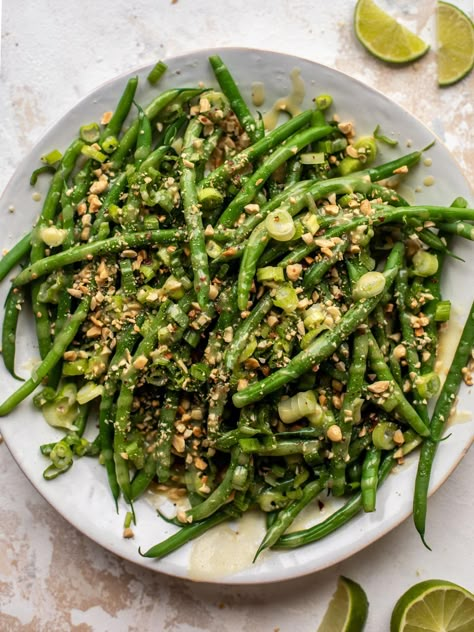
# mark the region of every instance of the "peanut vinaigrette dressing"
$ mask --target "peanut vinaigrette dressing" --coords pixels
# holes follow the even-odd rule
[[[294,68],[290,73],[290,78],[292,83],[292,87],[288,96],[277,99],[271,108],[263,117],[264,125],[267,130],[272,130],[277,126],[278,120],[281,112],[288,112],[291,116],[295,116],[302,111],[301,107],[305,96],[305,85],[298,68]]]
[[[189,578],[196,580],[210,580],[237,573],[252,566],[254,556],[265,532],[263,517],[254,511],[250,511],[242,515],[238,522],[221,524],[192,542],[192,547],[189,560]],[[258,558],[254,564],[262,563]]]
[[[262,106],[265,100],[265,87],[263,82],[253,82],[252,85],[252,93],[251,91],[252,102],[255,107],[259,107]]]

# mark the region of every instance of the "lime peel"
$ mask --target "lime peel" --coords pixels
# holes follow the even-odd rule
[[[338,585],[336,590],[332,597],[322,621],[317,632],[362,632],[368,615],[368,600],[365,592],[359,584],[348,578],[341,576],[338,580]]]
[[[453,85],[468,75],[474,67],[474,24],[466,14],[459,8],[449,3],[440,1],[437,6],[436,20],[437,32],[437,43],[438,85],[442,87]]]
[[[464,588],[448,581],[436,579],[421,582],[411,587],[399,598],[392,612],[390,627],[390,632],[416,632],[422,629],[428,632],[468,632],[474,629],[474,595]]]

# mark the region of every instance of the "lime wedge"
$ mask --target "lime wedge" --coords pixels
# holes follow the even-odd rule
[[[362,632],[367,618],[368,610],[368,602],[366,594],[360,585],[349,579],[341,576],[338,580],[338,586],[329,604],[326,612],[317,632]]]
[[[403,26],[377,6],[372,0],[358,0],[355,10],[354,19],[354,26],[357,37],[370,53],[383,61],[400,64],[411,62],[421,57],[428,51],[429,47],[423,40]]]
[[[467,590],[453,583],[442,580],[427,580],[413,586],[402,595],[396,604],[392,614],[390,632],[472,632],[474,628],[474,595]]]
[[[455,6],[445,2],[438,2],[437,11],[438,79],[439,86],[449,86],[464,78],[472,69],[474,65],[474,25],[467,15]]]

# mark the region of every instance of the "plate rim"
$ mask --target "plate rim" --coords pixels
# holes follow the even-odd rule
[[[27,475],[5,436],[5,442],[19,468],[44,499],[72,526],[103,548],[127,561],[157,572],[199,583],[223,583],[231,585],[262,584],[284,581],[328,568],[364,549],[394,529],[411,515],[411,511],[399,517],[398,521],[387,524],[386,528],[379,529],[375,537],[369,539],[355,550],[349,553],[341,553],[340,557],[311,569],[306,569],[302,572],[294,571],[282,576],[267,578],[256,576],[245,579],[238,577],[226,576],[213,579],[197,579],[189,577],[184,573],[174,572],[161,568],[159,563],[136,558],[136,545],[133,550],[135,557],[125,555],[117,550],[113,545],[102,542],[74,522],[44,493],[42,488]],[[378,95],[384,102],[399,109],[415,121],[417,125],[434,138],[450,156],[468,188],[472,188],[456,158],[449,150],[444,142],[414,114],[376,88],[366,85],[363,81],[337,69],[308,58],[267,49],[227,46],[202,49],[187,52],[180,55],[165,57],[164,62],[179,64],[181,60],[189,60],[197,56],[208,57],[212,54],[219,54],[223,56],[227,53],[242,54],[276,55],[287,64],[289,59],[296,64],[304,62],[355,83],[360,87]],[[123,72],[103,82],[85,95],[70,108],[45,128],[42,134],[16,165],[3,190],[0,200],[4,201],[5,195],[19,174],[32,159],[38,156],[38,149],[74,112],[82,109],[90,100],[106,91],[108,87],[137,74],[146,78],[146,73],[154,66],[152,62]],[[434,493],[449,477],[468,451],[474,439],[474,431],[470,443],[466,444],[445,474],[430,487],[430,495]],[[0,418],[0,432],[2,430],[7,418]]]

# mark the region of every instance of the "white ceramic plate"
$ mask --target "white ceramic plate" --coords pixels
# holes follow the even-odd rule
[[[322,541],[294,551],[266,552],[252,565],[253,554],[263,534],[263,523],[250,517],[238,525],[223,526],[160,561],[141,558],[136,550],[140,546],[145,550],[172,533],[176,529],[158,518],[152,505],[146,499],[136,503],[137,523],[134,540],[122,539],[123,518],[127,508],[121,504],[119,516],[115,513],[104,470],[95,460],[84,458],[76,462],[68,473],[51,482],[43,481],[42,474],[46,464],[38,449],[39,445],[59,437],[27,401],[0,422],[0,429],[16,461],[37,489],[71,524],[104,547],[126,559],[163,573],[198,580],[225,583],[259,583],[276,581],[298,576],[330,566],[362,549],[392,529],[410,514],[416,461],[414,456],[385,482],[378,496],[377,512],[360,516]],[[225,49],[218,51],[230,68],[248,102],[253,81],[264,82],[266,98],[262,111],[269,109],[276,98],[286,96],[290,90],[290,71],[299,67],[306,89],[305,106],[310,106],[312,97],[322,93],[332,94],[340,120],[354,120],[358,134],[371,133],[378,123],[385,134],[396,137],[400,142],[397,148],[384,147],[379,158],[383,161],[428,145],[433,139],[433,134],[411,115],[379,93],[346,75],[307,60],[277,53],[242,49]],[[123,76],[101,87],[83,100],[54,126],[20,165],[1,199],[3,207],[14,207],[0,238],[0,249],[9,248],[28,230],[40,210],[40,204],[32,199],[32,191],[40,191],[44,197],[44,180],[33,190],[29,185],[29,178],[41,155],[54,148],[65,149],[81,124],[100,119],[103,112],[113,109],[129,76]],[[427,153],[432,162],[431,167],[422,163],[408,176],[409,193],[415,202],[449,205],[460,194],[473,201],[469,187],[454,159],[438,141]],[[474,293],[472,283],[465,282],[474,265],[474,250],[468,242],[458,242],[455,250],[465,261],[448,260],[442,288],[455,307],[450,329],[454,336],[445,347],[452,350]],[[433,470],[432,491],[445,480],[470,446],[474,432],[474,423],[463,416],[463,422],[450,427],[451,437],[441,445]],[[201,81],[208,85],[215,85],[207,60],[212,51],[202,51],[168,60],[169,69],[159,87],[195,86]],[[21,341],[17,366],[22,375],[27,376],[36,353],[32,327],[21,321]],[[152,91],[145,80],[150,68],[138,70],[141,81],[136,100],[143,104],[150,100]],[[2,400],[19,385],[1,367]],[[459,397],[458,411],[472,411],[472,399],[464,386]],[[335,506],[329,504],[317,519],[325,518]],[[424,186],[423,181],[431,175],[434,179],[434,186]],[[8,283],[3,282],[1,289],[2,305]]]

